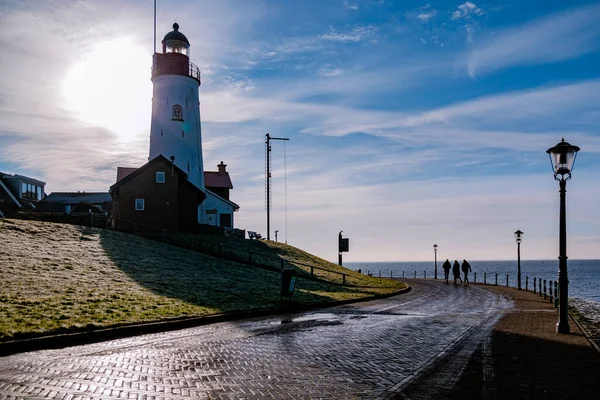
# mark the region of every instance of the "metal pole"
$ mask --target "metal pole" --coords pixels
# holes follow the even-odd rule
[[[566,181],[563,176],[560,181],[560,223],[559,246],[559,268],[558,272],[559,288],[559,319],[555,329],[559,333],[570,333],[570,327],[568,321],[568,284],[567,261],[567,255],[566,246],[567,240],[566,235]]]
[[[342,263],[342,254],[340,246],[341,246],[342,234],[343,231],[340,231],[338,235],[338,265],[340,266],[344,265]]]
[[[434,256],[435,262],[434,260],[435,266],[434,280],[435,279],[437,279],[437,248],[434,248]]]
[[[266,135],[266,195],[267,220],[267,240],[270,240],[270,181],[271,177],[270,168],[270,153],[271,149],[270,144],[270,135],[268,132]]]
[[[521,290],[521,274],[520,255],[520,242],[517,242],[518,248],[518,290]]]

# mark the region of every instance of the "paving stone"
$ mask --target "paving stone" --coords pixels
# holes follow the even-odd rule
[[[68,348],[19,354],[0,359],[0,399],[14,398],[22,393],[52,399],[75,398],[175,399],[194,398],[228,399],[255,398],[297,399],[310,398],[387,398],[400,391],[451,353],[468,360],[489,331],[491,325],[511,304],[504,296],[473,286],[455,286],[421,280],[410,293],[397,297],[285,316],[250,319]],[[464,366],[452,364],[452,374],[457,374]],[[447,385],[455,384],[455,379],[448,379]],[[291,323],[281,323],[285,317]]]

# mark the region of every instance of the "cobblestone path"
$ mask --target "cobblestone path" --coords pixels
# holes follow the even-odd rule
[[[340,399],[394,397],[418,378],[453,359],[441,380],[448,386],[455,381],[477,345],[486,337],[494,323],[512,303],[500,295],[477,287],[446,285],[440,282],[408,280],[414,288],[410,293],[392,298],[330,308],[311,312],[231,322],[62,349],[31,352],[0,358],[0,399],[114,399],[254,398],[297,399],[327,398]]]

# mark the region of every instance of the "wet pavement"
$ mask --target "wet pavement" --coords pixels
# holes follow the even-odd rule
[[[488,339],[493,325],[512,303],[500,294],[473,286],[454,286],[432,281],[406,279],[414,287],[410,293],[390,298],[302,313],[237,321],[62,349],[31,352],[0,358],[0,399],[101,399],[261,398],[292,399],[333,398],[337,399],[402,397],[402,392],[408,388],[425,392],[431,388],[418,383],[435,381],[439,387],[451,388],[457,381],[476,348]]]

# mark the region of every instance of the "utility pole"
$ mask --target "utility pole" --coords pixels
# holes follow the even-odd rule
[[[267,133],[265,142],[266,146],[266,199],[267,221],[267,240],[270,240],[270,219],[271,197],[271,149],[270,140],[289,140],[289,138],[281,138],[271,137],[269,133]]]

